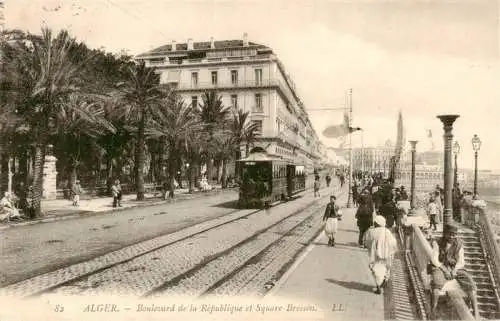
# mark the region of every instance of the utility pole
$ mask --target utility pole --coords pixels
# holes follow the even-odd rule
[[[361,169],[364,174],[365,169],[364,162],[364,131],[361,131]]]
[[[352,207],[352,196],[353,198],[352,191],[353,169],[353,160],[352,139],[352,135],[351,131],[352,125],[352,88],[351,88],[347,97],[348,101],[348,104],[346,104],[346,108],[349,108],[349,118],[348,116],[349,124],[349,170],[348,197],[347,206],[345,207],[349,208]]]

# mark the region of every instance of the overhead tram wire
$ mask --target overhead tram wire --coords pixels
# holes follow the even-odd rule
[[[145,18],[143,17],[138,16],[129,12],[129,10],[124,9],[124,8],[113,1],[111,0],[101,0],[101,2],[105,2],[119,9],[126,14],[133,18],[137,21],[141,23],[145,23],[147,22]],[[167,37],[161,30],[157,28],[153,28],[158,33],[166,38]]]

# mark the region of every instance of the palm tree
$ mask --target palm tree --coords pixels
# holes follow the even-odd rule
[[[233,111],[233,116],[231,124],[231,130],[239,147],[243,143],[245,143],[246,149],[246,154],[248,154],[249,149],[249,145],[254,142],[258,134],[259,128],[257,124],[250,122],[249,113],[240,109]],[[241,153],[238,147],[236,158],[239,159]]]
[[[202,104],[200,105],[198,110],[200,118],[205,125],[205,128],[208,134],[207,140],[209,144],[213,142],[213,137],[216,131],[221,129],[225,130],[231,112],[229,107],[224,107],[222,100],[222,96],[218,96],[216,90],[204,92],[202,99]],[[219,146],[211,144],[213,153],[208,154],[207,164],[208,178],[211,179],[212,175],[212,159],[217,153],[216,148]]]
[[[155,109],[159,108],[167,92],[160,84],[160,75],[156,73],[154,68],[146,68],[144,62],[137,65],[129,66],[126,73],[126,82],[119,84],[123,106],[124,116],[137,131],[136,135],[135,156],[135,179],[137,194],[137,200],[144,200],[144,175],[143,171],[145,160],[145,133],[146,125]]]
[[[80,81],[80,71],[91,57],[89,56],[77,63],[71,60],[70,52],[76,44],[75,38],[70,37],[67,31],[60,31],[54,38],[51,30],[44,28],[40,37],[28,36],[29,41],[25,41],[22,45],[18,43],[15,57],[9,63],[14,63],[18,78],[17,89],[19,99],[18,112],[27,122],[35,140],[34,174],[33,185],[33,203],[35,216],[41,216],[41,200],[43,189],[43,168],[46,149],[49,142],[49,138],[56,130],[56,119],[61,109],[66,103],[70,94],[78,92],[82,85]],[[75,106],[75,112],[79,112],[78,107]]]
[[[203,125],[192,107],[185,104],[175,93],[171,93],[154,113],[152,117],[153,121],[150,128],[147,131],[149,137],[162,140],[166,143],[168,151],[169,192],[170,197],[174,197],[174,179],[183,153],[193,141],[198,133],[203,129]]]
[[[116,131],[113,125],[104,118],[104,110],[101,105],[79,95],[71,94],[66,105],[61,107],[55,118],[57,132],[54,138],[55,151],[58,151],[59,161],[67,161],[70,171],[70,186],[72,186],[77,178],[77,169],[83,156],[91,154],[90,156],[100,154],[100,149],[97,143],[97,138],[107,133],[114,134]]]

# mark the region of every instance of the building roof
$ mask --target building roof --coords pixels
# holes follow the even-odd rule
[[[193,50],[205,51],[226,49],[233,48],[243,48],[262,49],[266,49],[270,50],[272,49],[264,45],[252,42],[248,42],[248,46],[244,46],[243,40],[224,40],[220,41],[214,41],[214,49],[211,48],[211,41],[203,42],[193,42]],[[158,56],[162,56],[167,55],[170,53],[187,52],[187,43],[177,43],[176,46],[176,51],[172,51],[172,44],[164,45],[144,53],[137,55],[138,58],[143,57]]]

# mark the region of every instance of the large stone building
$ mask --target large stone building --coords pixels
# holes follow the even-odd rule
[[[372,173],[379,172],[389,173],[390,159],[394,154],[395,148],[392,142],[389,139],[383,146],[373,147],[353,148],[353,170],[360,170]]]
[[[437,185],[444,186],[444,155],[443,151],[439,151],[429,150],[431,151],[417,152],[416,154],[415,167],[415,188],[417,192],[429,192],[434,190]],[[396,174],[396,185],[404,185],[409,190],[411,183],[411,151],[407,148],[403,153]],[[460,183],[462,179],[460,175],[458,179]]]
[[[147,66],[154,66],[161,74],[161,82],[172,86],[183,97],[184,101],[195,106],[201,103],[204,92],[215,89],[221,97],[224,105],[250,112],[251,121],[259,126],[260,134],[255,146],[263,147],[269,153],[291,161],[304,163],[310,172],[314,166],[320,166],[326,159],[326,149],[319,140],[293,82],[286,72],[284,66],[270,47],[248,41],[245,33],[243,40],[231,40],[200,42],[193,42],[190,38],[185,44],[173,42],[137,56],[137,60],[146,62]]]

